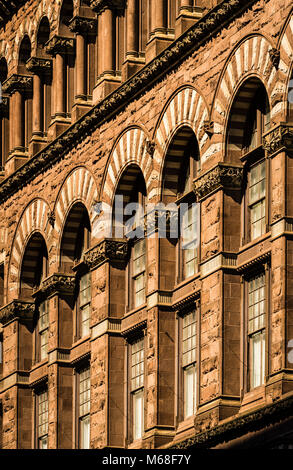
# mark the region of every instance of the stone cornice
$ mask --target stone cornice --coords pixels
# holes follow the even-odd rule
[[[31,72],[41,74],[50,74],[52,69],[52,59],[48,59],[35,57],[31,57],[27,63],[26,62],[26,67],[29,72]]]
[[[4,82],[2,86],[2,90],[3,92],[11,95],[12,94],[16,91],[24,92],[25,91],[32,91],[33,84],[33,80],[32,76],[26,75],[13,74]]]
[[[125,7],[125,0],[91,0],[91,6],[94,11],[98,14],[107,9],[114,9],[122,12]]]
[[[33,157],[25,164],[0,184],[0,203],[6,200],[53,164],[61,159],[71,148],[76,146],[78,141],[85,138],[94,128],[111,118],[122,109],[125,105],[147,89],[153,83],[179,64],[187,54],[196,51],[204,42],[239,15],[257,0],[225,0],[210,11],[191,28],[129,80],[108,96],[74,124],[54,141]]]
[[[13,300],[12,302],[0,309],[0,324],[4,325],[13,320],[18,319],[24,321],[28,321],[32,320],[35,310],[35,306],[34,302],[29,302],[18,300]]]
[[[70,20],[69,27],[70,30],[75,33],[88,34],[96,34],[97,32],[97,19],[78,16],[75,16]]]
[[[243,175],[243,167],[238,166],[234,166],[224,163],[220,163],[216,166],[203,175],[198,178],[194,183],[194,193],[195,193],[197,202],[199,202],[207,197],[216,191],[220,189],[229,190],[240,190],[242,185]]]
[[[263,141],[263,147],[267,152],[269,156],[271,156],[281,151],[285,150],[292,154],[293,154],[293,126],[290,126],[282,122],[281,124],[274,128],[268,133],[264,136]]]
[[[125,263],[128,255],[128,241],[126,240],[104,239],[90,250],[85,253],[83,261],[86,266],[91,270],[96,268],[107,261],[119,263]]]
[[[55,35],[46,43],[46,52],[51,55],[53,56],[57,54],[73,54],[75,51],[75,39],[73,38],[68,38]]]
[[[192,307],[197,309],[200,305],[200,293],[201,292],[198,291],[194,292],[188,296],[181,299],[177,301],[172,305],[172,309],[178,313],[178,314],[182,314],[187,311],[185,310],[190,310]]]
[[[170,447],[173,449],[189,449],[191,448],[206,449],[214,447],[218,444],[231,441],[248,433],[260,429],[265,426],[270,426],[278,422],[291,416],[293,405],[293,396],[268,404],[259,409],[237,417],[206,431],[202,432],[195,436]]]
[[[34,292],[33,296],[40,300],[51,297],[54,295],[73,295],[75,288],[75,275],[69,275],[61,273],[55,273],[43,281],[40,287]]]

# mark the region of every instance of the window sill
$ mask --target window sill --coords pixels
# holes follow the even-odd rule
[[[139,307],[137,307],[131,310],[127,311],[126,312],[123,318],[127,318],[135,314],[140,311],[142,311],[147,308],[147,303],[145,303]]]
[[[263,242],[271,237],[271,231],[249,242],[242,245],[239,250],[239,254],[240,254],[257,245],[262,242]]]
[[[78,339],[75,338],[71,349],[75,349],[76,348],[82,344],[87,342],[91,339],[91,335],[86,335],[88,336]]]
[[[265,386],[264,384],[262,385],[257,387],[252,390],[245,392],[242,401],[240,410],[240,414],[243,412],[245,412],[258,407],[265,403]]]
[[[175,285],[174,292],[189,284],[190,283],[194,282],[195,280],[200,278],[200,269],[198,269],[198,271],[193,275],[188,278],[185,279],[179,282]]]

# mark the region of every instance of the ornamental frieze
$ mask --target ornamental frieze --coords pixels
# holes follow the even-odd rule
[[[199,177],[194,183],[194,193],[195,193],[197,202],[199,202],[211,194],[220,189],[227,190],[240,190],[242,186],[243,176],[243,167],[238,166],[234,166],[227,164],[223,163],[219,163],[218,165],[209,171],[205,174]]]
[[[46,52],[51,55],[62,54],[73,54],[75,51],[75,39],[73,38],[66,38],[55,35],[54,37],[53,37],[47,42],[46,47]]]
[[[87,265],[89,269],[93,269],[108,261],[113,262],[123,263],[127,260],[128,254],[128,240],[103,239],[101,242],[89,251],[85,253],[83,262]]]
[[[35,57],[31,57],[26,64],[26,67],[29,72],[38,73],[47,74],[51,73],[52,67],[52,60],[50,59],[41,58]]]
[[[35,302],[27,302],[19,300],[13,300],[13,301],[0,309],[0,324],[4,325],[13,320],[18,319],[22,321],[28,321],[32,320],[35,312]]]
[[[273,154],[282,150],[286,150],[291,153],[293,153],[293,126],[289,126],[285,124],[281,124],[263,137],[263,148],[267,151],[269,156]]]
[[[76,33],[89,34],[95,34],[97,31],[97,19],[78,16],[74,16],[70,21],[69,24],[69,28],[72,32]]]
[[[157,232],[161,234],[161,236],[167,235],[173,238],[173,237],[178,238],[178,210],[172,210],[162,207],[161,209],[156,207],[156,208],[149,212],[144,216],[144,232],[146,237],[148,237],[154,233]]]
[[[33,88],[33,77],[31,76],[21,75],[17,74],[13,74],[3,83],[2,88],[3,93],[12,94],[16,91],[20,91],[21,92],[26,91],[30,91],[31,92]]]
[[[75,288],[75,275],[70,275],[55,273],[43,281],[39,289],[34,292],[33,296],[41,300],[41,299],[50,297],[54,295],[73,295]]]

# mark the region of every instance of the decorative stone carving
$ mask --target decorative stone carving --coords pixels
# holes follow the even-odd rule
[[[84,138],[93,126],[97,126],[104,118],[129,100],[132,100],[135,95],[142,92],[144,88],[164,74],[167,69],[174,67],[181,58],[190,51],[194,51],[205,37],[214,34],[219,26],[224,27],[225,23],[231,21],[231,16],[243,9],[249,7],[253,0],[224,0],[210,11],[166,50],[158,57],[145,66],[142,70],[113,93],[92,109],[83,120],[75,123],[65,133],[42,150],[8,178],[0,186],[0,203],[5,201],[48,167],[60,159],[64,153],[76,146],[79,139]],[[56,50],[51,39],[48,44],[49,50]],[[100,4],[99,0],[94,0],[91,5]],[[75,39],[64,39],[72,44]]]
[[[13,300],[13,301],[0,309],[0,324],[4,325],[13,320],[18,319],[25,322],[32,320],[35,312],[35,306],[34,302],[29,302],[18,300]]]
[[[235,166],[228,165],[224,163],[219,163],[218,165],[209,171],[205,174],[199,177],[194,183],[194,191],[198,202],[205,198],[214,192],[220,189],[229,190],[240,190],[242,185],[243,175],[243,167]]]
[[[122,11],[125,7],[125,0],[91,0],[91,6],[93,10],[99,14],[106,9],[115,9],[119,11]]]
[[[60,295],[73,295],[75,288],[75,276],[68,275],[59,273],[55,273],[43,281],[40,287],[34,292],[33,296],[39,299],[46,298],[50,297],[57,294]]]
[[[128,254],[128,240],[103,239],[100,243],[90,250],[84,255],[84,262],[88,267],[90,269],[98,268],[97,267],[105,262],[110,261],[114,262],[123,263],[126,261]]]
[[[147,152],[150,156],[152,159],[155,151],[155,147],[156,145],[154,141],[151,141],[147,140],[146,143],[146,148]]]
[[[52,69],[52,61],[51,59],[47,59],[35,57],[31,57],[27,63],[26,62],[26,67],[29,72],[31,72],[39,74],[50,74]]]
[[[162,234],[163,237],[167,235],[173,238],[178,238],[178,210],[167,210],[167,212],[165,208],[159,209],[157,208],[152,211],[146,214],[144,218],[144,226],[145,236],[149,236],[156,232],[165,231],[166,235]]]
[[[76,33],[87,34],[96,34],[97,30],[97,19],[78,16],[74,16],[70,21],[69,24],[69,28],[72,32]]]
[[[54,212],[55,211],[49,211],[47,217],[48,215],[48,221],[51,226],[54,227],[55,222],[56,218],[56,216]]]
[[[198,291],[191,294],[183,299],[181,299],[172,305],[172,309],[178,313],[178,314],[182,314],[184,313],[191,308],[196,308],[196,309],[200,307],[200,291],[199,293]]]
[[[8,117],[9,109],[9,101],[8,97],[2,97],[0,101],[0,117]]]
[[[73,54],[75,51],[75,39],[73,38],[66,38],[55,35],[54,37],[53,37],[47,42],[46,47],[46,52],[51,55],[62,54]]]
[[[10,95],[16,91],[20,91],[22,92],[27,91],[31,92],[32,91],[33,83],[33,77],[24,75],[13,74],[3,83],[2,88],[3,93],[5,93],[10,94]]]
[[[204,132],[210,137],[214,134],[214,122],[210,121],[204,121],[203,128]]]
[[[280,61],[280,51],[278,49],[274,48],[273,48],[269,50],[269,55],[272,63],[275,68],[278,69]]]
[[[282,150],[285,150],[293,154],[293,126],[289,126],[285,124],[282,124],[277,127],[273,129],[269,134],[265,135],[263,142],[263,148],[267,151],[269,156],[273,154]]]

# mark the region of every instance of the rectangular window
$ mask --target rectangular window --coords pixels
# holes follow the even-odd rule
[[[199,205],[194,203],[189,205],[188,210],[184,211],[182,217],[181,249],[182,267],[182,275],[183,279],[193,276],[197,272],[198,262],[199,236]]]
[[[49,322],[49,302],[47,299],[46,301],[42,302],[39,307],[39,322],[38,326],[39,340],[39,360],[42,361],[48,358],[48,344]]]
[[[249,376],[250,389],[253,389],[263,384],[265,376],[265,344],[266,336],[265,332],[266,316],[266,296],[265,292],[266,288],[265,279],[265,273],[263,273],[251,279],[248,283],[248,332]]]
[[[250,215],[250,220],[251,240],[258,238],[266,232],[266,162],[264,161],[259,163],[251,168],[249,176],[249,202],[248,200]]]
[[[82,338],[88,336],[90,333],[90,324],[91,302],[91,275],[92,274],[88,273],[81,277],[80,284],[80,295],[79,299],[80,317],[80,337]]]
[[[47,390],[37,395],[37,431],[38,449],[48,449],[48,392]]]
[[[196,312],[195,310],[185,315],[182,319],[182,361],[183,377],[184,399],[184,419],[195,414],[197,405],[197,360],[196,356],[197,350],[197,329]]]
[[[146,242],[144,238],[140,240],[136,241],[133,247],[132,273],[133,283],[134,305],[135,308],[140,306],[144,304],[146,299],[146,276],[145,272],[146,268]]]
[[[80,449],[90,449],[90,368],[88,368],[81,370],[78,375],[78,413],[78,440]]]
[[[133,440],[136,440],[142,438],[144,431],[144,339],[142,338],[135,342],[131,346],[131,398],[132,406]]]

